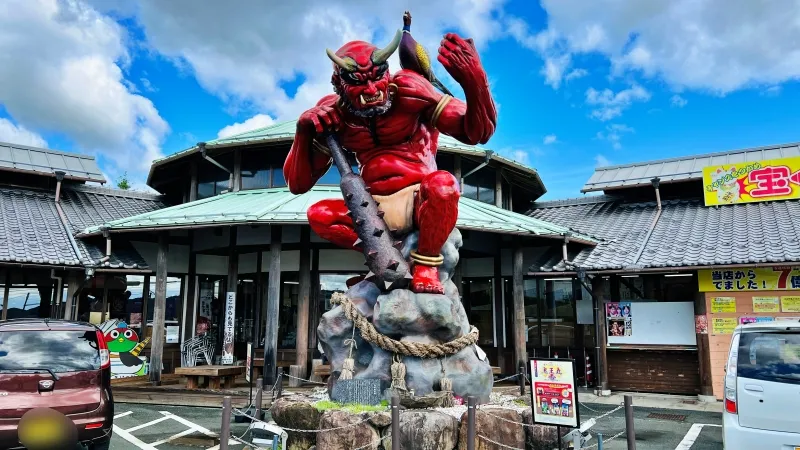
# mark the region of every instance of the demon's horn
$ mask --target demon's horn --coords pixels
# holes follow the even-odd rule
[[[326,49],[326,52],[329,58],[338,66],[343,69],[347,71],[353,71],[357,70],[357,65],[355,61],[350,58],[342,58],[337,55],[332,51],[330,49]]]
[[[377,65],[385,63],[389,58],[398,48],[403,34],[401,30],[398,30],[390,44],[382,49],[375,50],[371,57],[373,64]]]

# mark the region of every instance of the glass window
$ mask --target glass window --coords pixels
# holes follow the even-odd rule
[[[320,315],[330,310],[332,307],[330,300],[335,292],[345,293],[348,289],[346,282],[349,279],[359,275],[355,273],[342,274],[322,273],[319,275],[320,281],[320,289],[318,298],[319,300],[318,311],[320,311]]]
[[[576,324],[574,306],[575,297],[573,281],[570,277],[562,279],[544,279],[545,293],[542,314],[542,346],[570,347],[574,345],[574,330]]]
[[[467,298],[469,303],[468,314],[470,323],[479,329],[479,340],[478,344],[484,346],[494,346],[493,307],[493,279],[472,279],[465,283]]]
[[[495,170],[489,167],[484,167],[463,179],[463,196],[486,203],[493,204],[495,203],[496,174]],[[468,159],[462,159],[462,176],[467,174],[479,166],[478,164]]]
[[[243,151],[241,164],[242,190],[253,189],[270,188],[270,178],[271,166],[263,152],[257,151]]]
[[[282,166],[276,166],[272,168],[272,187],[285,187],[286,183],[284,175]]]
[[[742,333],[739,346],[738,357],[738,377],[767,381],[800,384],[800,333],[782,332],[768,333]]]
[[[165,318],[166,325],[173,326],[180,324],[182,309],[182,287],[183,277],[167,277],[166,287],[167,287],[166,297]],[[148,327],[148,337],[152,333],[152,329],[154,309],[156,282],[156,276],[150,276],[150,286],[151,292],[148,301],[147,315]]]
[[[297,327],[297,310],[299,291],[298,273],[282,273],[281,297],[279,319],[278,344],[278,348],[283,349],[296,349]]]
[[[97,335],[95,331],[7,331],[0,333],[0,370],[49,369],[55,372],[67,372],[91,370],[99,370],[101,361],[98,349]]]
[[[198,187],[197,198],[202,199],[221,194],[225,190],[229,189],[229,184],[230,174],[208,161],[201,159],[198,163],[197,173]],[[225,167],[232,169],[233,165],[233,154],[229,153],[216,156],[212,158]]]
[[[534,279],[524,279],[524,297],[527,346],[538,347],[542,345],[541,332],[541,326],[539,322],[539,297],[538,280]]]
[[[9,297],[7,319],[32,318],[40,317],[40,313],[41,299],[39,290],[35,287],[23,287],[11,288],[9,291]]]
[[[329,169],[317,182],[318,185],[339,185],[341,179],[339,171],[333,164]]]

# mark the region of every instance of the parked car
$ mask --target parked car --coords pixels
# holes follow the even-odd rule
[[[752,449],[800,450],[800,414],[797,409],[800,404],[800,322],[788,321],[777,321],[739,325],[733,333],[727,364],[724,390],[725,394],[723,418],[723,443],[726,450]]]
[[[40,421],[30,428],[50,429],[61,424],[82,444],[92,450],[109,449],[114,414],[113,399],[110,384],[110,355],[101,331],[90,323],[43,319],[22,319],[0,322],[0,449],[21,448],[20,436],[31,421]],[[24,418],[22,430],[17,431],[23,416],[31,410],[36,410]],[[41,411],[46,411],[43,415],[35,416]]]

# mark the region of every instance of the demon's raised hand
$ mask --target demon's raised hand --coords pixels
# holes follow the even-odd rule
[[[415,230],[419,231],[418,249],[410,255],[413,265],[412,290],[416,292],[444,293],[437,271],[443,260],[440,251],[456,223],[460,193],[459,183],[449,172],[437,170],[435,159],[439,132],[445,133],[467,144],[485,143],[493,135],[496,124],[496,110],[478,54],[472,42],[452,33],[445,36],[439,49],[438,59],[464,91],[466,103],[436,90],[425,76],[410,70],[402,70],[392,76],[388,69],[387,59],[399,46],[402,35],[399,31],[393,41],[382,49],[362,41],[349,42],[336,52],[328,51],[334,70],[331,81],[337,94],[326,96],[299,117],[294,143],[284,166],[284,172],[290,191],[296,194],[307,192],[331,166],[332,160],[322,138],[325,133],[335,132],[344,148],[354,153],[360,167],[360,173],[394,235],[400,237]],[[329,199],[313,204],[308,211],[309,224],[318,235],[340,246],[361,251],[348,209],[342,199]]]

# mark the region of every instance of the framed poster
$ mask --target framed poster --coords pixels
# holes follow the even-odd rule
[[[531,358],[529,364],[531,401],[534,424],[571,427],[578,427],[580,423],[578,407],[578,394],[575,388],[576,384],[574,365],[574,360],[569,359]]]

